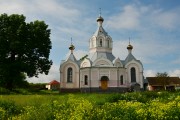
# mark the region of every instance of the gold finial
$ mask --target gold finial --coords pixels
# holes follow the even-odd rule
[[[75,47],[72,43],[72,36],[71,38],[71,45],[69,47],[69,51],[70,49],[72,54],[74,52],[72,51],[76,48]]]
[[[129,46],[128,44],[127,49],[133,49],[133,47],[130,43],[130,36],[129,38]]]
[[[99,8],[99,17],[97,18],[97,22],[100,21],[104,22],[103,21],[105,20],[101,17],[101,8]]]

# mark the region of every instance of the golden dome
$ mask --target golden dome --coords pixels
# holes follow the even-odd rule
[[[97,22],[100,21],[102,21],[103,23],[104,19],[100,16],[97,18]]]
[[[76,47],[72,44],[69,46],[69,50],[74,50],[75,48]]]
[[[127,49],[133,49],[133,46],[129,44],[127,47]]]

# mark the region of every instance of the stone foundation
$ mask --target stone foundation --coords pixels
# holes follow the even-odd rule
[[[124,88],[126,87],[122,88],[114,87],[110,87],[105,90],[102,89],[98,87],[94,87],[90,88],[81,88],[77,89],[79,88],[73,89],[60,89],[60,93],[75,93],[79,92],[84,93],[111,93],[115,92],[118,93],[116,92],[122,93],[130,91],[129,90],[129,88]]]
[[[60,93],[78,93],[79,92],[80,93],[81,92],[79,88],[70,88],[72,89],[61,88],[60,91]]]
[[[95,94],[95,92],[100,93],[107,93],[118,92],[125,93],[123,92],[128,92],[128,89],[130,88],[122,88],[114,87],[110,87],[105,90],[102,89],[98,87],[95,87],[91,88],[81,88],[81,92],[84,93],[90,93],[94,92]]]

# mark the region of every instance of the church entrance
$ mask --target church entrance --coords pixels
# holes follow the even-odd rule
[[[101,79],[101,88],[102,90],[106,90],[108,87],[108,82],[109,78],[106,76],[102,76]]]

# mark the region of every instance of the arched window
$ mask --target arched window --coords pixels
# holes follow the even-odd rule
[[[67,81],[68,83],[72,82],[72,77],[73,71],[71,67],[70,66],[67,70]]]
[[[123,85],[123,75],[121,75],[120,78],[120,84]]]
[[[102,39],[100,39],[100,47],[102,47]]]
[[[132,67],[131,70],[131,82],[136,82],[136,71],[134,67]]]
[[[84,85],[88,85],[88,76],[86,74],[84,77]]]
[[[107,40],[107,46],[109,49],[110,45],[110,40]]]

